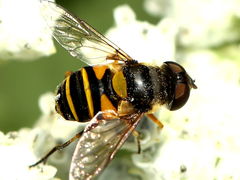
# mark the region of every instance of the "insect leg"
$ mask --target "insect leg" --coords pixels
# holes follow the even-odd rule
[[[136,138],[137,142],[138,152],[136,153],[140,154],[141,153],[141,149],[140,138],[140,133],[138,131],[134,130],[133,133],[132,133],[135,138]]]
[[[59,150],[61,150],[66,147],[77,139],[81,137],[79,136],[81,136],[83,132],[81,132],[77,134],[72,138],[66,142],[62,144],[56,146],[49,151],[45,156],[35,163],[29,166],[29,168],[31,168],[35,166],[36,166],[41,163],[45,163],[46,161],[49,157],[51,155],[55,152]]]
[[[164,126],[161,121],[156,118],[153,114],[147,114],[145,115],[155,123],[157,124],[160,129],[162,129]]]

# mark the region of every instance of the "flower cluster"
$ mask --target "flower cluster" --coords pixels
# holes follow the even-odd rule
[[[137,60],[158,65],[163,61],[176,59],[184,66],[189,74],[196,80],[197,90],[193,90],[188,103],[181,109],[175,112],[170,112],[162,108],[160,112],[156,113],[165,126],[161,132],[154,123],[144,118],[137,129],[141,132],[141,144],[142,150],[141,154],[136,154],[137,150],[136,142],[130,138],[119,152],[111,164],[98,179],[122,179],[167,180],[172,179],[191,180],[213,179],[220,180],[240,179],[238,163],[240,159],[240,144],[238,139],[240,135],[238,112],[240,99],[239,72],[239,38],[237,34],[239,15],[239,2],[233,0],[227,1],[216,1],[212,0],[204,1],[187,0],[183,1],[149,0],[144,2],[147,11],[157,16],[164,17],[155,25],[137,20],[136,16],[132,9],[126,5],[117,7],[114,12],[115,26],[109,29],[106,36]],[[54,109],[54,94],[46,94],[41,97],[39,102],[42,115],[33,129],[24,129],[6,134],[0,134],[0,170],[1,168],[0,179],[54,179],[57,170],[51,166],[42,165],[38,168],[29,169],[28,165],[37,161],[35,154],[40,157],[58,142],[64,142],[80,130],[79,123],[64,121],[57,115]],[[29,27],[25,24],[21,24],[20,34],[10,34],[13,29],[4,19],[4,12],[0,10],[0,39],[5,37],[7,41],[0,44],[0,55],[1,59],[16,58],[32,58],[31,53],[43,54],[53,52],[52,41],[42,41],[45,38],[40,38],[43,45],[39,45],[39,35],[32,37],[35,33],[26,33],[26,38],[19,36],[31,30],[28,28],[45,29],[44,25],[33,26]],[[55,164],[70,161],[72,152],[61,154],[51,160]],[[30,54],[25,54],[24,44],[33,47]],[[8,3],[1,3],[0,8],[7,10]],[[13,40],[20,43],[12,46]],[[65,171],[69,170],[69,166],[64,165]],[[37,10],[29,13],[36,15]],[[165,8],[160,13],[161,6]],[[177,50],[176,45],[182,47]],[[10,173],[14,169],[16,173]]]

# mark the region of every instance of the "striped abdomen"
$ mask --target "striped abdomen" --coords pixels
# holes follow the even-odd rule
[[[60,85],[57,90],[56,107],[57,112],[62,115],[65,119],[70,120],[74,120],[84,122],[89,120],[93,118],[95,114],[106,109],[110,109],[117,110],[119,99],[112,87],[112,77],[113,75],[108,66],[102,65],[104,66],[96,66],[92,67],[92,66],[85,67],[73,73],[66,78]]]

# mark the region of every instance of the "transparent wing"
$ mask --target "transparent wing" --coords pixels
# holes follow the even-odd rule
[[[70,171],[70,180],[90,180],[101,172],[108,164],[112,159],[117,151],[123,144],[128,137],[135,128],[140,120],[142,114],[134,114],[130,116],[119,118],[116,113],[107,111],[108,112],[100,112],[92,119],[90,124],[85,128],[84,132],[79,141],[73,156]]]
[[[109,40],[98,32],[92,27],[82,20],[76,17],[62,7],[52,2],[43,0],[41,1],[42,9],[42,13],[48,25],[51,29],[53,36],[59,43],[63,47],[73,56],[90,65],[95,64],[103,63],[107,60],[116,60],[125,61],[132,60],[132,58],[122,50]]]

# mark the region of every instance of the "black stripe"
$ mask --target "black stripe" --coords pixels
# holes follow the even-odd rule
[[[93,103],[94,111],[94,115],[98,113],[100,110],[101,112],[101,105],[100,98],[101,94],[100,90],[99,81],[97,78],[92,66],[87,66],[86,68],[85,66],[86,73],[87,71],[88,79],[90,86],[91,94]]]
[[[104,92],[109,99],[113,105],[117,110],[118,106],[118,105],[120,98],[116,93],[113,88],[112,83],[112,78],[113,74],[111,73],[110,69],[107,69],[105,72],[105,73],[101,81],[103,86],[103,94]]]
[[[159,98],[162,102],[163,103],[172,101],[174,99],[175,89],[175,77],[173,73],[168,66],[164,63],[161,67],[160,71],[158,73],[158,78],[160,82],[159,82],[161,90],[160,90],[163,97],[161,99]]]
[[[68,105],[68,102],[67,101],[65,88],[66,86],[66,80],[64,80],[62,84],[60,84],[59,88],[58,86],[57,95],[56,104],[58,105],[60,112],[61,110],[60,114],[62,114],[65,119],[68,120],[74,120],[73,114],[72,113]]]
[[[135,64],[131,65],[128,65],[124,66],[123,71],[127,84],[127,91],[128,97],[131,103],[139,110],[143,112],[145,112],[151,109],[151,103],[154,97],[153,93],[152,82],[151,75],[150,77],[149,71],[149,67],[146,66],[141,64]]]
[[[80,71],[77,71],[73,73],[72,74],[70,77],[70,92],[74,107],[77,115],[80,122],[85,122],[89,120],[90,119],[88,111],[88,108],[87,101],[84,89],[83,83],[83,79]]]

